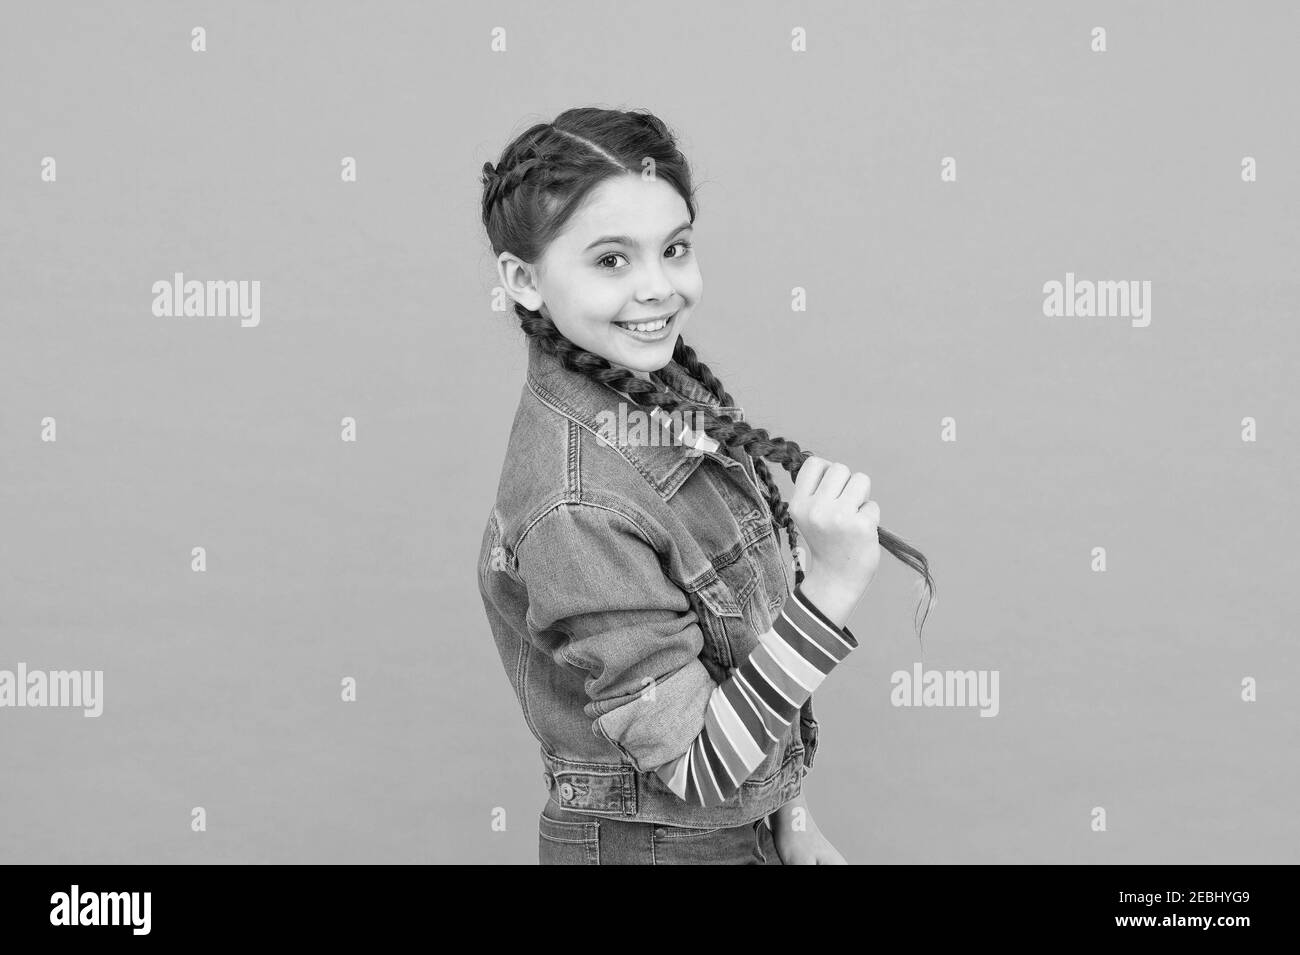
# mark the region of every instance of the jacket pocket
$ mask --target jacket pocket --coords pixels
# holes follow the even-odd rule
[[[735,633],[745,626],[741,607],[737,602],[731,590],[721,578],[716,577],[691,593],[693,603],[698,604],[696,610],[705,639],[703,653],[723,671],[739,663],[733,658],[732,647]]]
[[[759,591],[756,609],[762,612],[766,619],[765,630],[779,613],[789,593],[793,588],[793,580],[787,567],[782,549],[774,527],[769,522],[766,533],[751,549],[749,553],[756,570]]]
[[[758,644],[758,638],[770,629],[786,598],[788,589],[778,542],[769,524],[766,532],[747,546],[734,561],[718,569],[719,586],[715,588],[713,596],[717,604],[732,611],[719,617],[732,667],[745,660]]]

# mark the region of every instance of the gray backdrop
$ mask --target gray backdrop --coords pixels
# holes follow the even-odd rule
[[[864,644],[816,695],[823,742],[805,790],[818,825],[851,862],[1297,862],[1296,510],[1285,487],[1297,470],[1297,9],[1292,3],[910,4],[299,4],[26,4],[10,8],[0,38],[0,310],[0,668],[103,670],[103,715],[89,719],[73,708],[0,708],[0,860],[8,862],[536,862],[541,765],[492,642],[475,582],[475,560],[526,363],[514,317],[490,310],[494,263],[479,221],[479,168],[521,130],[575,104],[652,109],[675,129],[702,185],[696,241],[707,292],[687,335],[755,423],[871,475],[883,522],[930,557],[940,598],[917,648],[915,576],[889,555],[850,624]],[[1000,712],[891,706],[890,673],[924,667],[1000,672]],[[1043,316],[1044,284],[1077,279],[1152,282],[1151,320]],[[152,284],[185,278],[260,281],[261,318],[154,316]],[[506,28],[507,52],[491,52],[492,28]],[[808,311],[791,311],[793,287],[807,289]],[[356,418],[357,441],[340,440],[342,418]],[[340,181],[346,156],[356,157],[358,181]],[[941,181],[943,157],[956,158],[957,181]],[[191,50],[193,27],[206,28],[206,52]]]

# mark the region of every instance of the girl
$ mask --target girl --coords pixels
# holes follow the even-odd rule
[[[478,582],[491,629],[529,729],[538,740],[548,797],[539,819],[539,859],[543,864],[716,863],[825,864],[845,861],[817,828],[800,790],[818,741],[811,692],[858,643],[845,624],[876,571],[881,546],[923,575],[933,605],[933,584],[924,555],[882,529],[867,475],[803,452],[797,444],[745,424],[724,386],[681,337],[702,296],[702,278],[691,244],[696,211],[689,167],[664,123],[647,113],[575,107],[528,129],[483,169],[482,219],[505,287],[527,338],[528,370],[479,556]],[[784,503],[766,462],[782,465],[795,479],[791,501]],[[796,561],[792,591],[776,536],[783,527]]]

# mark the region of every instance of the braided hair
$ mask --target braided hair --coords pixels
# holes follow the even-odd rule
[[[485,162],[482,168],[482,221],[496,256],[507,250],[527,262],[536,262],[593,187],[613,176],[639,172],[647,157],[654,162],[655,176],[670,183],[685,200],[692,224],[697,214],[689,167],[671,132],[659,118],[646,112],[581,107],[563,111],[552,122],[533,125],[511,141],[496,164]],[[776,532],[785,531],[792,555],[799,555],[799,533],[766,462],[780,464],[795,480],[805,459],[813,454],[789,439],[774,436],[696,402],[677,399],[655,375],[646,380],[567,339],[549,318],[516,302],[514,308],[524,333],[569,370],[627,394],[637,405],[659,406],[664,414],[684,413],[692,422],[692,428],[730,448],[742,449],[751,459],[763,485]],[[737,406],[721,381],[679,334],[672,358],[725,407]],[[925,617],[934,603],[934,584],[925,555],[890,532],[878,527],[880,546],[922,575],[929,596]],[[796,584],[802,584],[805,573],[797,560],[795,568]]]

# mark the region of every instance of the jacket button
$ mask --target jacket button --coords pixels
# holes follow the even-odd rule
[[[559,790],[561,797],[567,800],[572,798],[574,794],[573,788],[568,782],[561,784]]]

